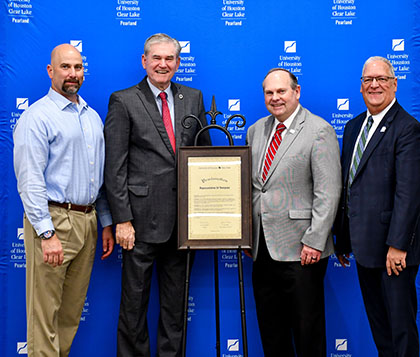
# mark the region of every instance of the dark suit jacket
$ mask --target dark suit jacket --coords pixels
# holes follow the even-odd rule
[[[165,242],[170,238],[175,226],[177,218],[177,175],[176,158],[171,146],[165,127],[154,97],[145,77],[138,85],[111,94],[105,125],[106,162],[105,167],[105,183],[110,207],[114,224],[131,220],[136,232],[136,240],[151,243],[160,243]],[[195,136],[200,128],[196,121],[188,120],[192,125],[190,129],[183,128],[181,121],[185,115],[193,114],[199,118],[203,125],[207,125],[201,91],[175,83],[171,83],[174,101],[176,147],[194,145]],[[199,141],[199,145],[210,145],[210,139],[207,131]]]
[[[343,191],[334,229],[336,236],[336,250],[339,254],[348,253],[352,250],[358,263],[369,268],[385,267],[387,250],[390,246],[407,251],[407,265],[420,264],[420,228],[418,223],[420,211],[420,123],[406,112],[396,101],[378,126],[366,148],[355,176],[348,198],[346,197],[349,171],[354,147],[363,122],[366,116],[366,111],[348,122],[344,130],[342,154],[342,165]],[[348,202],[346,208],[346,198]]]

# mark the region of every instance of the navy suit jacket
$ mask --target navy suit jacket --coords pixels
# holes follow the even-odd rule
[[[406,261],[408,265],[420,264],[420,230],[419,226],[420,204],[420,123],[395,102],[380,123],[365,150],[351,187],[348,194],[348,178],[354,147],[366,115],[366,111],[348,122],[344,131],[341,163],[342,165],[343,189],[339,209],[334,227],[334,231],[336,235],[336,251],[340,254],[353,252],[357,262],[363,266],[370,268],[385,267],[387,254],[389,246],[407,251]]]

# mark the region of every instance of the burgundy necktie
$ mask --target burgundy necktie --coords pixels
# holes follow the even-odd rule
[[[175,139],[172,123],[169,109],[166,97],[166,93],[162,91],[159,95],[160,99],[161,97],[162,105],[162,115],[163,121],[174,152],[176,152],[176,148]]]
[[[286,129],[285,125],[283,123],[279,123],[277,126],[271,142],[266,155],[263,169],[262,178],[264,183],[266,179],[273,160],[278,149],[282,141],[281,133]]]

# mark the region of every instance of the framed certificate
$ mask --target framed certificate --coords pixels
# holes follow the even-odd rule
[[[252,235],[251,196],[251,167],[250,148],[246,146],[230,147],[180,147],[178,156],[178,249],[218,249],[251,248]]]

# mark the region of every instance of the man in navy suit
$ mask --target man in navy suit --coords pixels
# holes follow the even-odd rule
[[[361,92],[368,110],[347,123],[344,132],[342,154],[343,191],[335,226],[336,239],[336,250],[342,266],[348,265],[348,253],[353,251],[356,261],[360,286],[368,318],[379,356],[419,357],[419,338],[416,323],[417,303],[415,282],[420,260],[419,226],[420,206],[420,123],[403,109],[396,100],[397,82],[392,64],[386,59],[381,57],[371,57],[365,62],[362,73]]]

